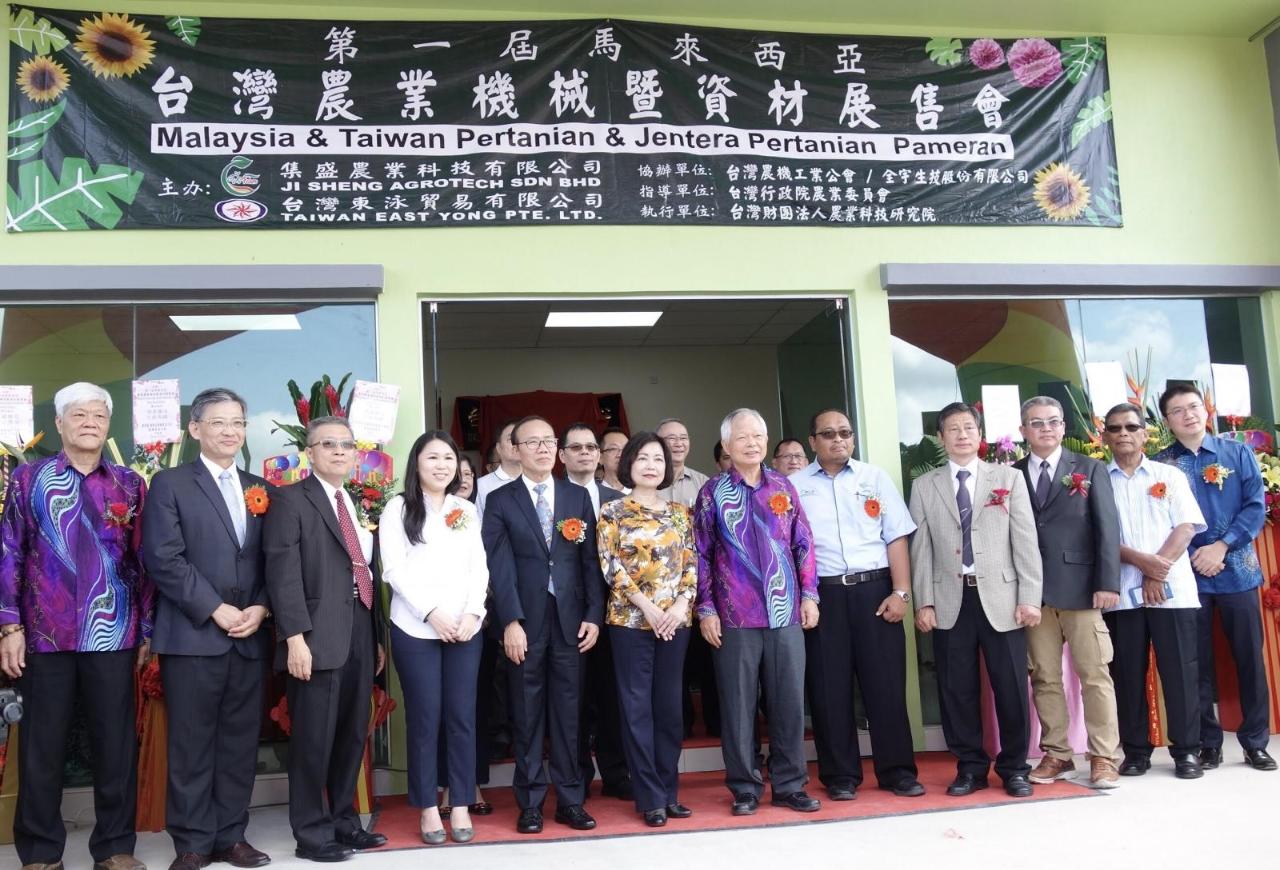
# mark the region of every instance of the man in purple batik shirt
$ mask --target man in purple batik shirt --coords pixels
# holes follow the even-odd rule
[[[83,381],[64,388],[55,395],[55,424],[64,445],[58,455],[19,466],[12,475],[0,528],[0,671],[17,681],[26,705],[18,763],[20,785],[14,822],[15,847],[24,867],[60,870],[65,840],[61,809],[65,743],[77,703],[85,710],[92,758],[96,823],[88,844],[95,870],[146,870],[133,856],[135,839],[137,737],[135,733],[134,666],[145,662],[149,648],[156,593],[142,570],[138,552],[145,485],[138,473],[102,459],[113,403],[107,391]]]
[[[763,779],[754,764],[753,731],[762,675],[770,744],[769,767],[773,804],[804,812],[817,811],[821,804],[803,791],[808,775],[803,751],[805,647],[802,631],[818,623],[818,585],[811,533],[793,485],[779,473],[763,467],[767,442],[767,426],[758,411],[738,408],[721,422],[721,441],[734,466],[710,479],[701,489],[695,503],[695,536],[698,552],[698,614],[702,636],[713,647],[721,707],[721,733],[727,785],[732,794],[734,815],[754,814],[763,791]]]

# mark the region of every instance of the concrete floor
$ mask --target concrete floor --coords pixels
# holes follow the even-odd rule
[[[1244,765],[1238,745],[1229,737],[1224,766],[1197,781],[1175,780],[1168,754],[1157,749],[1152,770],[1142,778],[1125,778],[1120,788],[1099,797],[855,821],[805,824],[780,828],[603,839],[568,843],[539,843],[426,849],[356,855],[341,866],[366,870],[421,867],[427,861],[433,870],[473,870],[478,865],[635,870],[657,867],[762,868],[793,865],[797,858],[814,867],[978,868],[1099,869],[1259,868],[1280,866],[1280,772],[1260,773]],[[318,867],[295,858],[284,806],[254,810],[248,834],[252,843],[274,856],[272,867]],[[163,833],[140,835],[137,854],[153,870],[164,870],[173,857],[171,840]],[[88,828],[71,829],[65,861],[68,870],[87,870],[91,865],[86,849]],[[18,868],[12,845],[0,847],[0,868]],[[1280,737],[1274,737],[1269,751],[1280,758]]]

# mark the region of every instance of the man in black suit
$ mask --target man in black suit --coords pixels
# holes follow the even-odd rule
[[[354,503],[342,487],[356,461],[356,445],[347,420],[339,417],[314,418],[307,427],[307,449],[312,474],[298,484],[280,489],[266,519],[264,534],[268,589],[277,628],[276,668],[288,668],[287,696],[292,726],[289,759],[289,814],[299,857],[322,862],[342,861],[352,852],[385,844],[385,836],[363,830],[353,803],[366,737],[373,678],[383,668],[384,654],[377,640],[380,618],[378,581],[371,568],[374,542],[371,532],[358,523]]]
[[[201,447],[197,461],[155,474],[143,517],[143,560],[159,594],[151,648],[159,655],[169,721],[166,826],[178,853],[169,870],[196,870],[214,860],[244,867],[261,867],[271,859],[245,841],[248,810],[255,777],[265,664],[271,648],[268,633],[260,629],[268,613],[263,571],[262,516],[275,492],[263,479],[236,469],[234,462],[246,438],[246,407],[243,398],[226,388],[202,390],[192,401],[188,431]]]
[[[522,833],[540,833],[543,826],[542,807],[548,786],[543,757],[544,738],[550,730],[550,772],[557,796],[556,821],[582,831],[596,827],[594,819],[583,809],[584,787],[578,744],[584,654],[596,644],[603,615],[604,584],[597,555],[594,512],[586,489],[551,477],[558,442],[550,423],[537,416],[524,418],[512,430],[511,438],[520,455],[522,475],[489,495],[482,530],[489,566],[491,587],[505,654],[515,666],[510,690],[516,766],[513,786],[521,812],[516,829]]]
[[[1068,735],[1070,722],[1063,684],[1062,664],[1064,643],[1069,645],[1072,665],[1081,682],[1090,762],[1090,784],[1096,788],[1113,788],[1119,784],[1119,730],[1114,686],[1109,667],[1114,652],[1101,610],[1117,605],[1120,588],[1120,526],[1108,471],[1102,463],[1062,448],[1066,414],[1055,398],[1037,395],[1023,403],[1021,432],[1032,452],[1015,464],[1025,474],[1035,516],[1044,574],[1042,621],[1027,631],[1028,658],[1035,705],[1041,722],[1043,759],[1028,777],[1032,782],[1045,784],[1066,778],[1075,768]]]
[[[587,657],[579,740],[580,758],[584,779],[584,798],[589,797],[594,773],[591,750],[593,741],[595,749],[595,767],[599,768],[602,783],[601,794],[629,801],[634,800],[634,793],[622,748],[621,717],[612,653],[607,631],[601,631],[596,645]],[[623,493],[596,480],[595,473],[601,456],[598,442],[592,428],[584,423],[573,423],[566,429],[561,440],[559,457],[566,470],[566,479],[586,489],[590,496],[594,515],[598,517],[601,505],[623,497]]]

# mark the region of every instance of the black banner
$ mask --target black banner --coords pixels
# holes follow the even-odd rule
[[[847,36],[718,29],[612,20],[481,23],[224,19],[80,12],[11,6],[7,216],[8,232],[109,228],[588,224],[883,226],[1065,224],[1122,225],[1104,39],[977,39]]]

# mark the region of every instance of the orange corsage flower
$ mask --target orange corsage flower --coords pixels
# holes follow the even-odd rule
[[[874,519],[879,517],[881,513],[881,505],[878,499],[874,498],[867,498],[864,502],[864,510],[867,515]]]
[[[254,485],[245,490],[244,495],[246,506],[249,513],[255,516],[261,516],[266,512],[269,506],[269,498],[266,489],[261,485]]]
[[[1167,495],[1167,487],[1165,483],[1161,482],[1157,482],[1149,488],[1149,494],[1154,498],[1160,500],[1165,499]]]
[[[465,512],[462,508],[456,508],[445,515],[444,520],[448,528],[452,530],[460,530],[466,527],[467,523],[467,518]]]
[[[1225,481],[1234,471],[1218,463],[1214,463],[1204,468],[1201,476],[1206,484],[1215,485],[1222,491]]]
[[[779,491],[773,494],[769,499],[769,505],[774,514],[778,516],[782,516],[792,509],[792,503],[787,493]]]
[[[571,543],[580,544],[585,541],[585,524],[581,519],[575,518],[569,518],[557,522],[556,526],[564,538]]]

